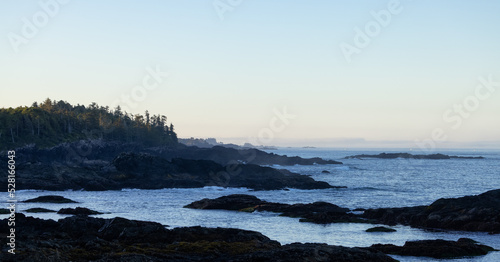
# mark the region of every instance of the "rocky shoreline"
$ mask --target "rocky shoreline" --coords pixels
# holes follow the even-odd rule
[[[58,191],[63,190],[82,190],[92,191],[115,190],[126,188],[151,189],[172,188],[198,188],[208,186],[235,187],[245,187],[256,190],[279,190],[288,188],[307,189],[316,189],[337,188],[343,186],[332,186],[325,182],[316,181],[308,176],[293,173],[284,169],[276,169],[258,165],[283,165],[342,164],[339,162],[314,158],[308,159],[275,155],[255,149],[246,149],[238,150],[224,147],[204,148],[189,147],[181,145],[174,147],[145,147],[141,145],[132,143],[108,142],[96,140],[89,140],[64,144],[48,149],[39,149],[33,146],[24,147],[16,151],[18,163],[16,167],[18,174],[17,179],[21,181],[17,189],[30,189]],[[5,166],[0,166],[0,171],[7,171]],[[5,181],[0,181],[0,186],[7,186]]]
[[[382,208],[365,210],[362,214],[352,213],[349,209],[340,207],[330,203],[318,202],[307,204],[285,204],[263,201],[254,196],[238,194],[220,197],[215,199],[204,199],[188,204],[185,208],[231,210],[248,212],[261,211],[280,212],[282,216],[299,217],[301,222],[309,222],[323,224],[344,222],[373,223],[392,225],[400,224],[420,228],[485,232],[496,234],[500,233],[500,189],[489,191],[479,195],[447,199],[440,199],[427,206],[423,206],[396,208]]]
[[[410,256],[420,256],[436,258],[459,258],[485,255],[496,250],[471,239],[462,238],[457,241],[431,240],[408,241],[402,246],[387,244],[375,244],[369,247],[357,247],[353,248],[316,243],[295,243],[283,245],[257,232],[245,230],[226,228],[184,227],[171,229],[156,222],[137,221],[118,217],[110,219],[97,218],[90,216],[102,213],[85,208],[61,208],[57,213],[74,215],[56,221],[39,219],[16,213],[16,255],[8,253],[9,246],[3,245],[0,261],[208,261],[398,261],[387,255]],[[491,191],[475,196],[469,196],[452,199],[439,199],[429,206],[392,209],[367,209],[363,214],[353,213],[348,209],[324,202],[317,202],[309,204],[286,204],[264,201],[254,196],[238,194],[220,197],[215,199],[204,199],[188,204],[185,208],[230,210],[244,212],[266,211],[279,213],[283,216],[298,217],[303,222],[311,222],[320,224],[344,222],[349,223],[375,223],[394,224],[398,223],[421,227],[404,221],[426,221],[440,215],[447,221],[461,221],[465,227],[459,230],[483,231],[495,233],[498,225],[500,193],[500,189]],[[61,204],[78,202],[56,195],[46,195],[23,201],[29,203],[52,203]],[[9,235],[8,219],[3,219],[0,223],[0,231],[4,238]],[[376,227],[366,231],[381,232],[393,232],[390,228]],[[434,228],[451,229],[434,224]],[[464,219],[464,214],[470,215],[469,220]]]
[[[0,261],[28,261],[32,262],[69,261],[128,261],[277,261],[360,261],[391,262],[396,260],[373,248],[352,248],[322,244],[302,243],[297,243],[282,245],[257,232],[237,229],[220,228],[189,227],[169,229],[159,223],[130,220],[122,218],[104,219],[85,216],[73,216],[56,221],[39,219],[16,213],[16,219],[18,234],[16,241],[18,245],[14,255],[7,252],[8,245],[4,245],[0,254]],[[8,234],[7,222],[5,219],[0,222],[0,231],[4,237]]]
[[[422,256],[438,258],[454,258],[486,255],[495,249],[488,246],[480,244],[470,239],[461,239],[457,241],[431,240],[407,241],[403,247],[387,244],[376,244],[369,247],[346,247],[315,243],[295,243],[283,245],[257,232],[246,230],[227,228],[184,227],[171,229],[159,223],[133,220],[117,217],[110,219],[95,218],[84,215],[71,216],[57,221],[40,219],[27,216],[21,213],[15,213],[18,233],[16,243],[15,254],[8,253],[9,246],[3,245],[0,255],[0,261],[28,261],[32,262],[61,261],[187,261],[317,261],[373,261],[388,262],[397,261],[386,254],[405,256]],[[0,222],[0,231],[4,238],[9,234],[6,218]]]
[[[280,213],[280,216],[295,217],[300,218],[299,222],[310,222],[318,224],[339,223],[367,223],[368,221],[356,215],[349,213],[349,209],[340,207],[331,203],[321,202],[316,202],[308,204],[285,204],[269,202],[261,200],[254,196],[241,194],[234,194],[232,195],[224,196],[214,199],[203,199],[186,205],[185,208],[202,209],[211,209],[230,210],[246,212],[264,211]]]
[[[494,234],[500,234],[500,189],[489,191],[479,195],[456,198],[440,199],[427,206],[423,206],[396,208],[389,208],[369,209],[364,212],[363,217],[369,219],[375,220],[379,223],[390,225],[401,224],[419,228],[435,228],[449,230],[454,230],[484,232],[488,232]]]

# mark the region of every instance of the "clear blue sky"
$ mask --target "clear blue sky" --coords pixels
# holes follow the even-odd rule
[[[398,14],[391,14],[390,22],[370,39],[370,43],[347,62],[341,48],[342,43],[355,46],[356,28],[365,29],[366,25],[376,22],[371,11],[388,10],[389,1],[243,0],[220,18],[213,1],[99,1],[95,0],[75,1],[49,8],[50,16],[40,4],[50,0],[32,1],[5,0],[0,5],[0,107],[16,107],[49,98],[87,105],[93,102],[103,105],[113,105],[117,100],[131,113],[143,113],[147,108],[151,113],[167,115],[174,124],[180,137],[217,137],[224,141],[243,142],[269,128],[276,111],[285,108],[295,116],[283,130],[275,130],[269,144],[296,144],[347,145],[353,140],[390,145],[411,145],[415,140],[432,139],[431,132],[440,127],[447,138],[442,146],[469,144],[484,141],[489,145],[500,143],[500,85],[485,99],[476,99],[475,90],[481,76],[500,82],[500,1],[417,1],[401,0]],[[148,68],[158,67],[169,74],[157,88],[140,94],[145,98],[128,107],[121,97],[133,93],[148,74]],[[25,20],[38,23],[35,34],[26,36]],[[454,104],[471,103],[465,117],[454,110]],[[17,43],[17,53],[12,43],[13,35],[23,37],[27,41]],[[481,94],[486,96],[488,89],[482,87]]]

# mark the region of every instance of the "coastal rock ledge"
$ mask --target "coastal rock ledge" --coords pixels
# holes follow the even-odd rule
[[[278,213],[282,216],[293,217],[299,217],[301,222],[310,222],[318,224],[341,223],[367,223],[368,221],[348,212],[351,210],[329,203],[320,201],[306,204],[299,203],[295,204],[288,204],[269,202],[261,200],[255,196],[242,194],[231,194],[233,195],[224,196],[214,199],[210,199],[206,198],[198,201],[193,202],[185,206],[185,208],[202,209],[209,209],[230,210],[246,212],[265,211]]]
[[[389,208],[369,209],[364,212],[363,217],[369,219],[374,220],[380,223],[391,225],[400,224],[421,228],[435,228],[453,230],[487,232],[495,234],[500,233],[500,189],[489,191],[479,195],[456,198],[440,199],[428,206],[423,206],[396,208]]]
[[[17,246],[14,255],[7,252],[8,246],[3,246],[0,255],[0,261],[28,261],[32,262],[69,261],[155,261],[255,261],[359,261],[389,262],[398,261],[373,248],[351,248],[324,244],[298,243],[283,245],[257,232],[238,229],[191,227],[167,229],[160,223],[129,220],[122,218],[105,219],[80,216],[69,217],[58,221],[39,219],[16,213],[16,231],[23,232],[16,237]],[[7,220],[3,219],[0,223],[0,231],[4,237],[8,234]]]

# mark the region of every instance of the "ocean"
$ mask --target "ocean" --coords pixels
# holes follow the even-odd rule
[[[317,201],[326,201],[349,209],[362,208],[395,207],[427,205],[440,198],[447,198],[478,194],[494,189],[500,189],[500,150],[435,150],[431,152],[462,156],[482,156],[486,159],[418,160],[414,159],[343,159],[347,156],[362,154],[377,154],[383,152],[407,152],[417,154],[421,153],[400,149],[350,149],[300,148],[281,148],[270,152],[282,155],[306,157],[318,157],[342,161],[344,165],[281,166],[271,166],[275,168],[283,168],[338,186],[345,186],[348,188],[314,190],[304,190],[254,191],[244,188],[232,188],[210,187],[191,189],[172,189],[150,190],[126,189],[118,191],[89,192],[83,191],[69,191],[57,192],[30,190],[17,191],[17,200],[21,201],[43,195],[58,194],[81,203],[72,204],[18,203],[17,207],[20,212],[29,208],[39,207],[57,210],[61,208],[80,206],[107,213],[96,217],[110,218],[119,216],[124,218],[159,222],[172,228],[187,226],[226,227],[258,231],[272,239],[285,244],[296,242],[312,242],[353,247],[363,247],[378,243],[402,245],[409,240],[437,239],[456,240],[463,237],[467,237],[500,250],[500,236],[483,233],[447,231],[429,231],[400,225],[393,227],[398,232],[388,233],[368,233],[364,231],[374,225],[366,224],[344,223],[324,225],[299,222],[299,218],[280,217],[277,213],[263,212],[250,213],[218,210],[197,210],[182,208],[186,204],[205,198],[214,198],[231,194],[250,194],[267,201],[285,203],[309,203]],[[476,258],[455,259],[446,261],[500,261],[500,252],[493,252],[488,255]],[[401,261],[436,261],[430,258],[392,256]],[[52,213],[28,215],[46,219],[60,219],[66,216]],[[331,173],[322,173],[323,169]],[[0,215],[1,219],[8,215]]]

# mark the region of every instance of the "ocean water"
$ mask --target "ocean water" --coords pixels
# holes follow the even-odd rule
[[[377,154],[383,152],[409,152],[405,150],[384,149],[370,150],[351,150],[304,148],[283,148],[271,152],[290,156],[317,157],[342,161],[344,165],[324,165],[276,167],[311,176],[317,180],[325,181],[333,185],[348,186],[344,189],[255,191],[244,188],[231,188],[209,187],[198,189],[173,189],[147,190],[127,189],[119,191],[90,192],[82,191],[70,191],[58,192],[27,190],[17,192],[18,201],[21,201],[43,195],[55,194],[64,196],[81,203],[70,204],[18,203],[18,210],[22,211],[34,207],[41,207],[55,210],[62,208],[80,206],[107,213],[96,217],[112,218],[117,216],[125,218],[159,222],[170,227],[197,226],[238,228],[257,231],[284,244],[296,242],[312,242],[353,247],[369,246],[376,243],[403,245],[407,240],[439,239],[456,240],[462,237],[467,237],[500,250],[500,236],[484,233],[445,231],[429,231],[402,226],[393,227],[398,232],[390,233],[366,233],[365,230],[374,225],[348,223],[321,225],[309,223],[300,223],[297,218],[281,217],[274,213],[266,212],[249,213],[217,210],[197,210],[182,208],[186,204],[205,198],[214,198],[235,193],[250,194],[268,201],[286,203],[308,203],[316,201],[324,201],[352,209],[359,208],[398,207],[430,204],[437,199],[477,194],[500,188],[500,150],[441,150],[434,152],[462,156],[484,156],[484,159],[419,160],[397,159],[342,159],[347,156],[361,154]],[[458,259],[446,261],[500,261],[500,252],[493,252],[484,257]],[[400,261],[436,261],[429,258],[393,256]],[[29,214],[36,217],[57,220],[66,216],[50,213],[48,214]],[[331,174],[322,174],[322,170],[327,170]]]

